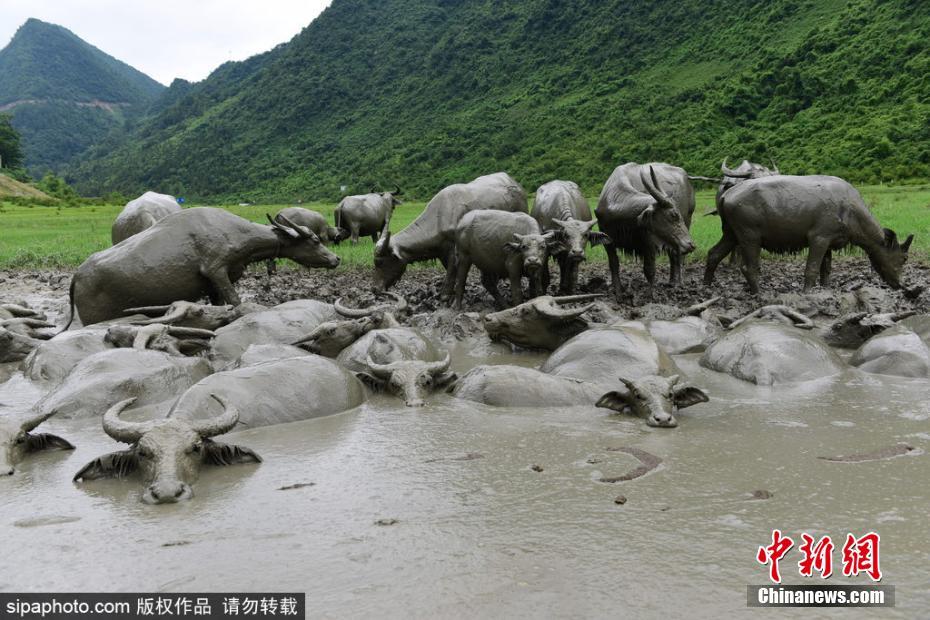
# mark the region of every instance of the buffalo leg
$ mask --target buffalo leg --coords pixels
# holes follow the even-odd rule
[[[267,275],[270,277],[276,274],[276,263],[275,259],[266,259],[266,267]]]
[[[832,267],[832,251],[828,249],[824,255],[820,269],[820,282],[821,286],[829,286]]]
[[[379,233],[376,232],[371,235],[371,238],[374,244],[377,244],[378,241],[380,236],[379,237]]]
[[[748,284],[751,294],[757,295],[759,291],[759,281],[760,265],[761,247],[759,243],[740,243],[743,262],[741,266],[741,270]]]
[[[655,248],[650,247],[645,250],[643,254],[643,272],[650,289],[653,287],[655,279],[656,267],[656,253]]]
[[[541,276],[540,274],[541,282],[542,294],[547,294],[551,282],[550,265],[550,261],[547,259],[541,269]],[[552,257],[556,260],[558,260],[558,257]]]
[[[496,275],[483,272],[481,274],[481,282],[484,287],[492,296],[497,307],[506,307],[506,303],[498,287],[498,278]]]
[[[210,281],[220,300],[220,304],[229,304],[235,306],[241,305],[241,301],[227,273],[223,268],[215,272],[203,274]]]
[[[511,288],[511,301],[513,306],[519,305],[523,302],[522,279],[522,271],[519,267],[515,267],[508,270],[508,277]]]
[[[453,295],[456,278],[458,271],[457,267],[459,259],[454,245],[449,250],[444,261],[441,261],[446,269],[446,273],[442,289],[440,293],[440,298],[447,298]]]
[[[350,241],[352,245],[357,245],[359,242],[359,226],[356,224],[351,224],[350,227]]]
[[[455,296],[453,308],[461,311],[463,298],[467,280],[468,273],[471,267],[471,259],[467,256],[460,256],[458,260],[455,287]]]
[[[609,266],[611,274],[611,285],[617,300],[619,300],[621,296],[621,289],[619,273],[619,259],[617,253],[617,246],[612,244],[606,244],[605,248],[608,258]]]
[[[731,235],[725,233],[720,241],[709,250],[707,257],[704,279],[705,285],[710,285],[713,281],[715,272],[720,262],[729,254],[736,256],[734,251],[737,247],[736,239]]]
[[[815,286],[817,281],[818,276],[822,271],[822,266],[826,255],[829,251],[829,243],[815,239],[810,242],[808,255],[805,269],[804,284],[803,292],[806,292]]]
[[[667,252],[669,258],[670,270],[670,274],[669,281],[670,285],[676,285],[680,286],[682,284],[681,267],[682,269],[683,256],[680,250],[676,249],[669,249]]]

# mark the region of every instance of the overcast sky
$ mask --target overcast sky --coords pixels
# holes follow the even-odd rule
[[[64,26],[92,45],[140,70],[167,86],[175,76],[198,82],[224,61],[243,59],[268,50],[289,40],[308,24],[329,4],[328,0],[0,0],[0,48],[5,47],[19,26],[29,17]]]

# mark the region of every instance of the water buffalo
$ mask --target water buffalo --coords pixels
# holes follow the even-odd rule
[[[401,327],[396,317],[406,314],[408,307],[406,300],[402,296],[386,291],[385,295],[394,298],[394,303],[374,305],[368,308],[350,308],[343,305],[341,297],[334,302],[334,310],[346,319],[321,323],[311,332],[292,344],[313,353],[329,357],[336,357],[344,349],[372,330]]]
[[[505,277],[509,279],[513,306],[523,302],[522,277],[527,275],[531,299],[542,293],[542,271],[546,268],[550,246],[556,244],[556,233],[552,231],[543,235],[536,220],[525,213],[515,213],[491,210],[475,210],[464,215],[457,224],[455,237],[457,274],[455,292],[454,309],[461,309],[468,273],[473,264],[480,270],[483,285],[500,307],[506,305],[498,289],[498,281]]]
[[[671,354],[702,352],[707,345],[718,337],[726,320],[715,313],[711,307],[721,299],[716,297],[686,308],[662,304],[646,304],[633,309],[633,316],[644,324],[652,336],[665,352]]]
[[[267,307],[251,302],[240,304],[236,306],[228,305],[207,305],[186,301],[178,301],[168,305],[130,308],[123,311],[128,315],[143,314],[153,318],[132,321],[136,325],[145,325],[164,324],[176,326],[211,330],[215,330],[228,324],[250,313],[267,310]]]
[[[32,431],[53,414],[32,414],[26,417],[6,415],[0,415],[0,453],[2,457],[0,461],[0,476],[5,475],[9,476],[15,474],[15,466],[28,453],[50,449],[72,450],[74,446],[69,442],[56,435],[45,433],[32,434]]]
[[[393,192],[373,193],[344,197],[334,211],[335,224],[341,238],[350,238],[353,245],[357,244],[360,236],[371,236],[373,242],[377,242],[380,235],[389,225],[395,206],[404,204],[396,197],[402,193],[398,186]]]
[[[771,385],[806,381],[831,376],[841,372],[847,367],[842,359],[821,339],[809,331],[777,322],[762,320],[752,320],[741,324],[708,346],[700,360],[701,365],[712,370],[729,374],[739,379],[760,385]]]
[[[32,351],[24,361],[24,375],[33,381],[56,385],[62,382],[75,366],[82,360],[94,354],[114,348],[112,344],[105,342],[106,328],[99,326],[62,332],[51,339],[43,342]]]
[[[163,218],[181,211],[181,207],[173,196],[148,191],[139,197],[127,203],[114,222],[111,231],[111,238],[114,245],[151,227]]]
[[[588,330],[571,339],[553,352],[539,370],[553,376],[584,380],[608,389],[619,379],[626,389],[609,391],[596,402],[597,406],[644,418],[649,426],[674,427],[678,424],[674,414],[677,410],[708,400],[707,394],[698,388],[680,383],[680,372],[675,364],[650,335],[642,323],[622,321],[608,327]]]
[[[333,306],[316,300],[293,300],[263,311],[250,313],[223,327],[217,329],[211,352],[211,359],[221,363],[228,363],[236,359],[252,344],[266,344],[270,343],[291,344],[321,324],[334,318]]]
[[[315,211],[300,207],[286,207],[275,215],[274,220],[286,227],[288,222],[302,226],[316,234],[324,245],[337,245],[344,237],[343,231],[338,228],[329,226],[324,216]],[[269,275],[276,273],[276,259],[267,259],[266,266]]]
[[[575,308],[562,307],[568,304],[592,300],[604,296],[600,294],[586,294],[582,295],[560,297],[542,296],[512,308],[493,313],[486,314],[483,319],[484,328],[491,339],[497,341],[505,341],[521,348],[554,350],[570,339],[589,328],[590,324],[580,317],[596,305],[592,303]]]
[[[369,332],[339,354],[337,361],[350,370],[375,389],[386,389],[404,399],[407,406],[416,407],[425,405],[424,397],[430,392],[445,387],[456,378],[455,373],[449,372],[450,358],[448,354],[440,360],[438,352],[431,342],[417,331],[409,328],[388,328]]]
[[[73,320],[75,306],[85,325],[119,317],[127,307],[164,305],[180,300],[195,301],[207,294],[214,305],[225,303],[239,306],[240,300],[233,285],[241,276],[249,263],[275,257],[288,257],[305,266],[335,268],[340,259],[324,246],[317,235],[299,225],[286,225],[273,221],[271,226],[256,224],[219,208],[197,207],[185,210],[165,218],[150,228],[117,245],[92,255],[79,267],[72,280],[70,294]]]
[[[378,291],[389,289],[401,278],[409,263],[437,259],[442,262],[447,271],[445,284],[442,292],[444,296],[451,296],[456,273],[455,264],[455,233],[457,224],[464,214],[472,210],[485,209],[527,213],[526,191],[506,173],[500,172],[480,177],[466,184],[457,184],[446,187],[436,194],[416,220],[407,227],[393,235],[388,231],[382,236],[375,247],[373,288]]]
[[[663,249],[667,251],[670,261],[670,282],[676,284],[681,282],[682,257],[696,248],[688,231],[695,206],[694,190],[684,169],[661,163],[645,164],[627,163],[616,168],[604,185],[595,213],[600,229],[611,237],[606,247],[615,295],[621,295],[617,249],[642,257],[644,273],[650,287],[654,283],[656,254]]]
[[[743,259],[742,270],[752,294],[758,294],[761,249],[777,252],[796,252],[809,247],[804,279],[804,292],[809,290],[817,283],[818,273],[821,285],[829,285],[832,252],[852,244],[862,248],[868,256],[873,267],[891,288],[901,288],[900,276],[914,235],[899,243],[894,231],[882,228],[857,191],[845,180],[829,176],[800,176],[780,175],[747,180],[724,193],[718,209],[723,229],[722,239],[708,252],[704,281],[711,285],[718,263],[738,246]]]
[[[531,214],[537,221],[543,232],[555,231],[560,244],[552,248],[551,255],[557,260],[560,270],[560,294],[571,294],[576,286],[579,264],[587,259],[585,249],[588,244],[599,245],[609,242],[610,238],[605,233],[591,231],[595,224],[588,204],[577,184],[570,181],[555,180],[540,186],[537,190],[533,209]],[[549,287],[548,266],[543,275],[543,285],[545,291]]]
[[[55,414],[65,418],[79,418],[95,416],[117,402],[131,396],[138,397],[137,405],[155,404],[173,399],[199,380],[212,373],[213,369],[206,359],[173,356],[157,351],[116,348],[93,354],[76,364],[64,381],[35,404],[35,410],[40,414]]]
[[[176,356],[198,354],[210,348],[210,340],[215,337],[215,332],[201,329],[154,324],[145,326],[129,325],[114,325],[108,328],[104,337],[104,342],[118,348],[133,348],[141,350],[147,349],[164,352]]]
[[[909,327],[909,323],[905,321],[884,331],[868,340],[857,349],[850,360],[851,364],[863,371],[876,374],[921,378],[930,378],[930,338],[926,332],[922,335]],[[922,320],[925,325],[930,325],[930,317],[924,315],[917,320]]]
[[[511,365],[480,365],[471,369],[456,383],[452,393],[455,397],[494,406],[515,407],[558,407],[594,405],[604,393],[604,389],[599,385],[583,380],[546,374],[534,369]]]
[[[216,373],[201,380],[179,396],[168,414],[169,418],[199,419],[211,417],[221,412],[215,397],[233,404],[240,412],[240,421],[249,428],[253,428],[320,417],[339,413],[356,407],[366,400],[367,394],[363,385],[353,374],[333,360],[298,350],[295,357],[260,362]]]
[[[74,481],[89,481],[104,478],[121,478],[137,472],[141,474],[144,487],[142,501],[149,504],[173,503],[193,497],[192,487],[203,465],[225,466],[235,464],[261,462],[261,458],[249,448],[216,442],[211,438],[229,432],[239,421],[239,412],[218,397],[213,397],[223,406],[223,414],[207,420],[193,421],[173,417],[145,422],[132,422],[120,419],[120,413],[134,402],[134,398],[125,399],[111,406],[103,416],[103,429],[113,440],[131,445],[127,450],[106,454],[90,462],[75,474]]]
[[[223,370],[233,370],[250,366],[254,366],[268,362],[294,358],[309,355],[304,349],[291,345],[277,343],[273,344],[256,344],[250,345],[242,355],[224,368]]]
[[[37,329],[54,327],[54,325],[37,319],[20,318],[0,320],[0,363],[15,362],[21,361],[46,340],[49,336],[33,331]]]
[[[725,158],[721,166],[721,172],[723,176],[720,180],[715,198],[715,206],[719,207],[720,200],[725,192],[731,188],[736,186],[746,180],[780,175],[781,174],[777,167],[772,161],[774,168],[770,169],[760,164],[748,161],[744,159],[738,167],[734,169],[727,168],[727,161]]]

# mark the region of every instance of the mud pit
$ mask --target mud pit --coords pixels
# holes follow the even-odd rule
[[[332,417],[238,432],[227,437],[252,448],[266,460],[263,464],[204,470],[190,502],[152,507],[139,502],[139,480],[102,481],[75,486],[70,477],[87,461],[119,447],[101,432],[99,420],[50,420],[41,428],[73,441],[76,451],[42,453],[21,463],[15,476],[0,481],[0,521],[6,528],[0,585],[4,590],[101,590],[181,591],[270,589],[304,591],[314,616],[341,617],[378,613],[389,617],[537,616],[640,617],[687,613],[699,617],[728,616],[745,608],[745,585],[766,583],[767,568],[755,563],[755,549],[770,542],[774,527],[799,540],[801,531],[842,540],[847,533],[880,532],[883,583],[897,586],[897,608],[882,611],[883,617],[915,617],[930,607],[930,521],[926,480],[930,411],[926,381],[870,375],[851,369],[835,377],[791,387],[762,388],[699,367],[697,354],[674,357],[681,368],[712,400],[678,413],[678,429],[659,429],[594,408],[512,409],[485,407],[436,393],[424,409],[408,409],[396,397],[376,396],[360,408]],[[305,296],[335,298],[340,275],[345,285],[368,285],[367,274],[301,274],[277,275],[274,298],[261,289],[264,275],[250,275],[242,287],[267,304]],[[490,344],[475,350],[447,335],[440,346],[452,348],[453,369],[461,374],[478,363],[539,365],[545,356]],[[34,274],[17,280],[10,295],[57,310],[68,281],[48,285]],[[1,413],[32,404],[41,394],[17,374],[0,389]],[[439,284],[436,272],[414,269],[400,287],[422,313],[431,302],[415,289]],[[837,291],[869,273],[854,260],[836,265]],[[690,304],[710,296],[703,286],[680,296],[658,286],[654,300]],[[723,288],[734,293],[723,306],[744,304],[740,275],[721,273]],[[605,483],[601,479],[621,478],[644,463],[632,454],[655,456],[662,461],[634,480]],[[796,547],[781,563],[785,583],[799,583]],[[838,455],[885,455],[897,457],[836,464],[817,457]],[[890,303],[926,310],[926,294],[914,302],[893,294]],[[869,610],[842,610],[821,617],[873,617]],[[791,263],[784,282],[800,287],[797,263]],[[914,448],[901,456],[888,448],[900,442]],[[835,576],[827,583],[872,583]],[[927,272],[910,266],[911,284]],[[765,488],[766,501],[746,501]],[[581,282],[600,274],[598,265]]]

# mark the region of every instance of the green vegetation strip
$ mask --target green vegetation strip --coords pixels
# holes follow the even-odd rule
[[[57,268],[79,266],[91,253],[110,247],[110,226],[122,207],[106,205],[71,207],[24,206],[0,202],[0,268]],[[930,185],[893,187],[869,186],[860,189],[882,225],[894,229],[901,238],[913,232],[916,237],[912,253],[916,259],[926,262],[930,251]],[[697,193],[697,205],[691,231],[698,248],[690,260],[703,259],[707,250],[720,239],[720,220],[714,216],[704,218],[703,214],[713,209],[714,193],[708,189]],[[366,237],[356,247],[345,242],[335,249],[343,261],[343,269],[372,265],[372,240]],[[392,220],[391,230],[396,231],[408,225],[424,209],[425,203],[410,202],[398,207]],[[265,222],[265,213],[275,214],[283,205],[225,206],[231,212],[257,222]],[[334,204],[314,204],[300,205],[321,212],[331,221]],[[607,258],[602,248],[596,248],[588,255],[592,260],[603,261]],[[591,199],[592,209],[596,204],[596,199]]]

